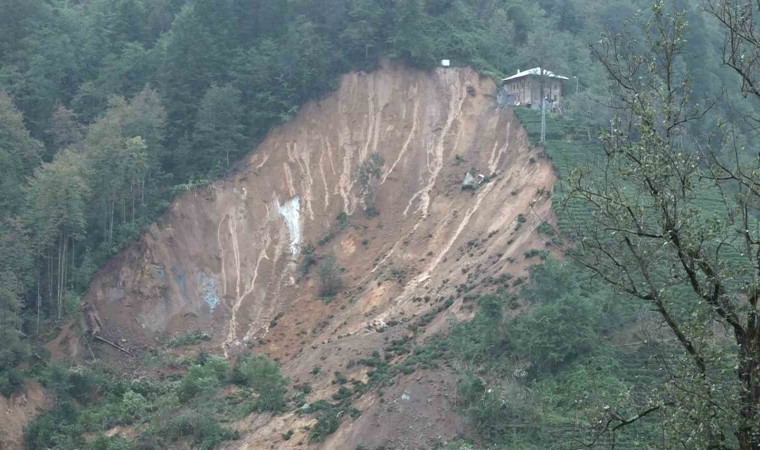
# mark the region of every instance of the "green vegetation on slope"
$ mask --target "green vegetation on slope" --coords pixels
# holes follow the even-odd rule
[[[252,412],[281,412],[285,409],[287,381],[280,373],[278,365],[261,354],[241,354],[231,368],[226,358],[201,353],[195,359],[174,362],[187,371],[160,379],[152,377],[129,379],[105,367],[87,366],[67,368],[53,365],[38,369],[33,375],[41,379],[56,400],[55,408],[40,415],[25,428],[25,441],[28,449],[90,449],[94,450],[139,449],[159,449],[170,448],[182,442],[199,449],[213,449],[226,440],[237,439],[237,433],[224,424],[232,420],[244,417]],[[128,439],[122,436],[106,437],[103,433],[116,426],[133,427],[135,439]],[[93,436],[85,440],[86,432]]]
[[[44,321],[57,321],[78,308],[78,299],[94,273],[111,255],[133,240],[145,226],[155,220],[175,195],[225,173],[274,125],[290,119],[303,103],[334,88],[339,75],[349,70],[375,68],[381,56],[389,56],[427,70],[444,58],[494,76],[540,65],[574,77],[581,96],[568,96],[568,108],[594,122],[606,116],[584,99],[604,97],[607,84],[599,67],[592,64],[586,43],[596,38],[599,27],[621,28],[625,18],[649,1],[614,0],[601,7],[593,0],[558,0],[491,2],[468,0],[234,0],[223,2],[208,0],[104,0],[82,1],[5,0],[0,18],[0,123],[0,333],[9,345],[0,355],[0,378],[28,354],[27,337],[43,338]],[[721,31],[693,8],[695,56],[684,60],[706,96],[716,96],[733,75],[704,64],[704,59],[718,59]],[[731,120],[736,110],[721,107],[721,116]],[[747,108],[740,98],[731,96],[732,104]]]
[[[159,216],[173,196],[225,173],[274,125],[292,118],[302,103],[334,88],[338,75],[352,68],[372,69],[383,54],[427,70],[444,57],[494,76],[539,65],[574,77],[582,96],[567,95],[567,111],[574,120],[551,116],[545,150],[563,176],[598,156],[598,148],[590,143],[596,129],[606,127],[610,115],[594,101],[609,98],[607,80],[597,65],[591,64],[585,43],[596,40],[601,27],[622,31],[627,16],[650,10],[648,0],[613,0],[601,5],[595,0],[514,0],[503,2],[464,0],[228,0],[104,0],[82,1],[5,0],[0,17],[0,307],[0,391],[5,396],[23,386],[16,366],[30,354],[30,340],[37,343],[56,331],[46,323],[57,322],[78,309],[78,298],[99,266]],[[610,331],[598,325],[608,312],[590,300],[600,293],[582,290],[572,298],[560,292],[541,299],[532,311],[514,320],[499,318],[493,300],[483,299],[481,313],[473,324],[473,348],[511,366],[528,363],[518,382],[485,392],[488,380],[477,373],[461,382],[465,407],[487,441],[547,445],[532,435],[502,428],[508,419],[538,416],[529,426],[547,424],[549,437],[579,411],[576,392],[636,388],[648,384],[616,370],[637,358],[605,352]],[[720,69],[722,30],[691,4],[684,39],[690,49],[678,58],[679,70],[689,73],[702,102],[719,96],[724,85],[737,84],[736,75]],[[102,404],[67,388],[68,379],[61,387],[50,386],[59,392],[59,406],[29,427],[28,438],[42,446],[81,445],[81,431],[103,431],[77,414]],[[754,141],[740,120],[756,109],[732,89],[710,114],[697,119],[689,131],[695,135],[724,119],[737,124],[740,144]],[[197,446],[212,446],[231,435],[208,421],[213,415],[194,417],[179,414],[175,432],[168,427],[161,440],[193,435]],[[215,387],[224,381],[206,373],[206,362],[198,362],[177,385],[166,388],[172,398],[199,401],[207,383]],[[587,208],[569,200],[558,220],[563,233],[592,225]],[[539,411],[508,411],[502,398],[525,399],[527,394],[560,399]],[[349,408],[341,402],[330,406],[315,440],[336,427],[332,412]],[[391,369],[373,359],[375,380],[411,369],[409,365]],[[567,334],[573,327],[562,321],[570,316],[578,323],[580,333],[557,340],[549,321]],[[537,113],[521,109],[518,113],[535,141]],[[710,210],[719,200],[708,194],[693,204]],[[564,178],[554,194],[558,205],[567,200]],[[429,361],[427,350],[419,350],[408,361]],[[272,369],[254,358],[249,364],[271,374]],[[603,376],[598,386],[584,385],[591,375]],[[171,401],[154,411],[180,411]],[[681,307],[679,319],[695,312]],[[521,333],[503,332],[506,323]],[[505,418],[495,425],[487,423],[493,417]],[[556,276],[568,270],[551,266]],[[130,394],[129,404],[143,402]],[[465,353],[453,353],[466,362]]]
[[[427,70],[443,58],[496,75],[539,63],[534,56],[559,47],[540,38],[549,22],[557,23],[556,35],[579,36],[590,31],[572,17],[557,16],[554,10],[518,0],[505,6],[467,0],[444,1],[432,0],[390,1],[366,0],[236,0],[221,2],[209,0],[106,0],[82,1],[6,0],[0,7],[0,204],[0,332],[6,345],[0,352],[0,378],[6,392],[16,385],[6,372],[29,355],[29,336],[38,342],[56,331],[48,325],[77,310],[79,298],[97,269],[165,210],[174,195],[205,183],[233,168],[236,160],[253,148],[272,126],[290,119],[306,100],[317,98],[335,87],[339,75],[353,69],[373,69],[384,55]],[[574,39],[562,38],[567,48],[542,61],[583,75],[583,87],[593,84],[588,52]],[[589,0],[578,0],[573,7],[579,13],[595,10]],[[372,203],[371,179],[364,195]]]

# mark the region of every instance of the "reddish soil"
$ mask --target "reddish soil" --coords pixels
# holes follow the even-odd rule
[[[45,395],[43,387],[38,382],[27,381],[24,387],[24,391],[7,398],[0,395],[0,450],[15,450],[24,448],[23,439],[23,427],[40,412],[51,407],[52,403],[51,399]]]
[[[383,347],[385,338],[406,333],[404,322],[454,298],[454,304],[428,325],[428,335],[445,327],[450,318],[467,318],[462,296],[475,285],[494,286],[487,281],[506,273],[523,277],[530,262],[523,255],[526,250],[546,247],[536,228],[543,220],[553,221],[550,196],[555,180],[550,163],[528,145],[528,137],[511,110],[496,107],[493,82],[469,69],[440,69],[424,72],[388,64],[373,73],[352,73],[343,77],[339,90],[322,100],[305,105],[291,122],[274,130],[233,176],[178,197],[161,223],[150,228],[137,243],[111,260],[95,277],[84,300],[96,310],[105,337],[137,353],[155,344],[156,337],[203,329],[215,337],[209,346],[230,356],[248,347],[276,357],[291,380],[313,384],[311,399],[328,398],[336,388],[331,382],[334,370],[359,379],[366,368],[347,368],[348,363]],[[403,376],[385,392],[383,403],[375,392],[357,402],[363,413],[356,421],[348,420],[321,448],[354,448],[360,444],[373,448],[428,448],[434,441],[451,439],[463,431],[463,421],[455,414],[456,376],[444,369]],[[293,448],[305,446],[310,417],[289,414],[281,417],[252,416],[238,424],[242,439],[228,444],[230,448]],[[345,289],[327,304],[319,297],[318,263],[304,276],[300,268],[306,243],[313,243],[318,261],[332,254],[340,267]],[[357,174],[360,165],[375,151],[384,157],[383,175],[374,184],[379,215],[367,218]],[[463,191],[460,186],[467,171],[488,177],[476,191]],[[87,356],[71,336],[57,341],[57,351]],[[342,210],[348,214],[349,226],[340,231],[336,217]],[[92,350],[122,358],[119,352],[96,343]],[[287,443],[280,436],[289,429],[296,433]],[[335,237],[320,245],[319,241],[330,231]],[[321,375],[310,374],[316,365],[322,368]]]

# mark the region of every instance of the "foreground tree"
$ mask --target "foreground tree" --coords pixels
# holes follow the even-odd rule
[[[614,430],[656,413],[662,414],[670,447],[760,449],[760,322],[757,311],[760,298],[760,167],[758,160],[742,165],[744,149],[726,139],[710,146],[710,139],[691,140],[685,135],[688,125],[709,111],[703,99],[693,99],[690,78],[679,66],[685,44],[684,31],[687,26],[683,12],[667,8],[662,0],[656,2],[642,34],[626,33],[606,36],[594,51],[617,86],[618,113],[613,130],[604,135],[604,154],[600,166],[576,171],[571,178],[572,192],[569,201],[580,201],[592,211],[590,223],[575,230],[578,246],[571,256],[629,297],[649,304],[668,335],[677,344],[674,353],[663,354],[664,367],[671,377],[663,390],[645,401],[642,411],[629,412],[610,410],[601,431]],[[720,129],[715,132],[725,138],[727,129]]]
[[[726,33],[723,49],[723,62],[732,69],[742,78],[742,92],[760,100],[760,31],[758,27],[760,19],[760,3],[753,0],[707,0],[705,10],[718,20],[724,28]]]

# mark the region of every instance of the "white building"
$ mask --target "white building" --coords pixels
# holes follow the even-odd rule
[[[506,97],[506,103],[510,105],[522,106],[526,106],[534,108],[540,108],[542,97],[546,97],[548,104],[554,109],[558,108],[561,103],[562,95],[562,82],[570,78],[562,76],[540,67],[536,67],[525,71],[519,71],[514,75],[503,79],[503,92]]]

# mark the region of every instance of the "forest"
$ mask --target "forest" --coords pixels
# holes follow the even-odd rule
[[[0,343],[0,394],[11,395],[24,385],[19,365],[46,359],[42,344],[53,337],[59,325],[79,312],[81,298],[96,270],[160,218],[175,196],[238,170],[241,157],[252,151],[272,127],[290,120],[304,103],[334,90],[341,75],[351,70],[371,71],[385,57],[428,71],[445,58],[496,79],[538,65],[569,75],[578,87],[568,94],[566,115],[595,137],[608,128],[621,99],[605,59],[603,36],[646,31],[642,21],[658,3],[651,0],[117,0],[0,0]],[[613,295],[572,268],[553,262],[534,272],[547,280],[544,286],[533,281],[520,293],[543,307],[509,325],[527,332],[504,331],[506,321],[490,296],[480,300],[477,319],[452,331],[461,338],[448,349],[456,359],[471,355],[485,365],[532,358],[537,388],[530,392],[515,389],[510,396],[543,396],[546,404],[567,408],[568,395],[559,387],[569,379],[582,379],[587,366],[623,363],[603,341],[613,324],[631,320],[632,311],[612,304]],[[718,153],[727,155],[738,146],[737,160],[752,161],[757,138],[752,120],[759,108],[740,73],[724,65],[725,28],[698,2],[682,2],[682,51],[668,73],[689,74],[690,89],[696,94],[688,102],[710,104],[710,112],[688,118],[678,139],[717,143]],[[463,401],[483,436],[496,442],[508,432],[492,419],[512,414],[524,419],[545,411],[506,411],[488,403],[471,372],[463,383]],[[596,406],[614,397],[612,386],[623,386],[627,375],[609,372],[609,395],[587,386],[600,397],[587,400]],[[558,321],[574,316],[576,331],[541,330],[542,313]],[[244,376],[227,375],[235,370],[218,361],[221,379],[250,384]],[[594,267],[600,246],[580,252],[579,260]],[[732,123],[732,140],[707,132]],[[40,435],[32,448],[65,445]],[[591,189],[578,178],[575,193],[592,199]],[[558,284],[561,296],[538,292]],[[552,341],[553,333],[575,339],[564,343]],[[635,439],[646,439],[657,431],[648,427]],[[495,359],[485,355],[494,346],[503,348]],[[605,143],[617,144],[615,127]],[[271,376],[278,392],[282,383],[278,376]],[[231,438],[215,428],[215,439]],[[509,302],[512,294],[504,294],[498,301]],[[711,435],[708,444],[724,441]],[[646,137],[645,129],[631,134]]]

